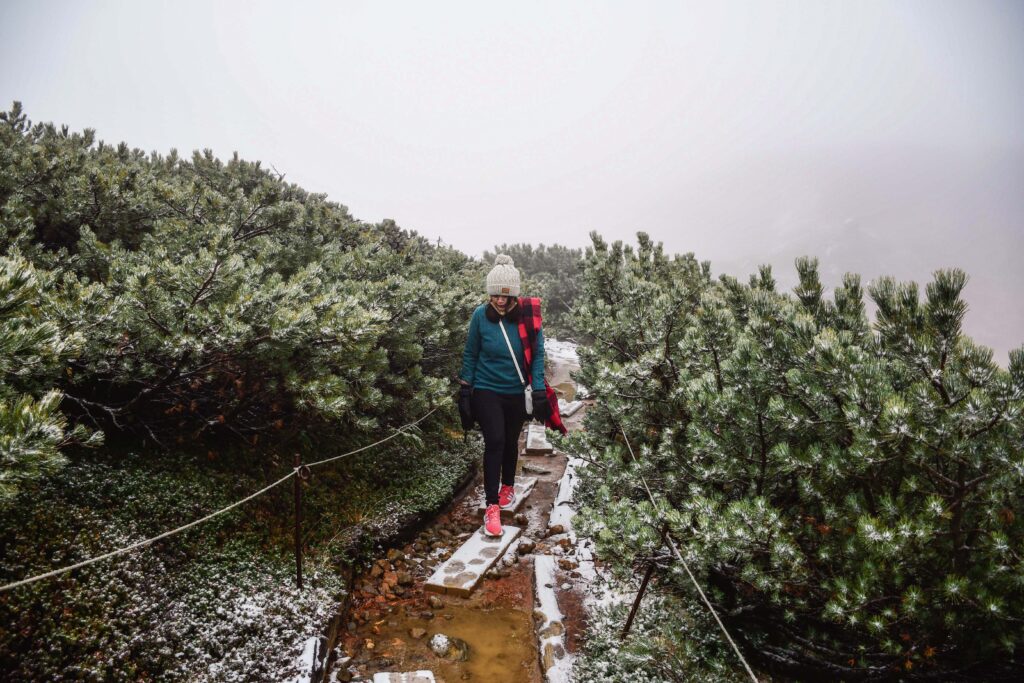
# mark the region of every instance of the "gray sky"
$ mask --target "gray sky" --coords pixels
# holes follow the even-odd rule
[[[970,272],[968,331],[1005,361],[1006,350],[1024,343],[1024,270],[1017,265],[1024,244],[1024,2],[980,0],[905,2],[467,2],[55,2],[2,0],[0,15],[0,107],[21,99],[31,119],[96,128],[101,139],[153,150],[211,148],[219,155],[263,160],[309,190],[326,193],[366,221],[394,218],[401,225],[475,254],[504,241],[585,246],[590,229],[623,240],[644,229],[675,252],[693,251],[719,270],[745,274],[762,261],[774,264],[781,282],[792,285],[793,256],[818,254],[830,285],[846,270],[924,281],[938,267],[961,266]]]

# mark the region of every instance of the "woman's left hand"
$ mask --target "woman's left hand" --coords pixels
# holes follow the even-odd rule
[[[532,390],[533,413],[533,417],[542,423],[547,421],[550,417],[552,413],[551,407],[547,395],[546,390]]]

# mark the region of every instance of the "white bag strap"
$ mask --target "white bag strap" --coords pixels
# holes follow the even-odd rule
[[[513,360],[520,380],[524,387],[527,385],[519,366],[518,361],[511,346],[511,344],[505,328],[500,319],[499,319],[498,323],[504,337]]]

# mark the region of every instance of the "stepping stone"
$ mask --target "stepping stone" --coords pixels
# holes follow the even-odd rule
[[[567,403],[564,399],[559,399],[559,412],[561,416],[566,417],[572,416],[575,413],[583,406],[583,402],[575,400]]]
[[[523,532],[519,527],[503,525],[503,536],[493,537],[486,535],[482,526],[445,562],[438,567],[425,584],[425,589],[436,592],[468,597],[480,582],[486,571],[498,561],[509,547]]]
[[[526,499],[535,487],[537,481],[537,477],[525,477],[516,482],[514,486],[516,498],[514,505],[510,508],[501,510],[501,515],[503,519],[508,518],[512,518],[522,507]],[[484,493],[480,492],[477,507],[478,513],[482,515],[486,509],[486,499]]]
[[[405,673],[375,673],[371,683],[435,683],[435,679],[432,672],[427,670],[418,670],[420,671]]]
[[[525,452],[526,454],[543,455],[549,455],[553,454],[554,450],[551,444],[546,440],[545,426],[538,424],[530,424],[528,431]]]

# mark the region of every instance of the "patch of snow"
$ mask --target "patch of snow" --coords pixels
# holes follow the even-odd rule
[[[554,653],[550,661],[550,667],[544,672],[548,683],[570,683],[574,656],[565,651],[564,632],[564,618],[558,606],[555,590],[556,586],[554,559],[550,556],[538,555],[534,562],[538,609],[543,618],[538,624],[539,647],[543,663],[549,648]]]
[[[320,640],[318,636],[310,636],[304,642],[302,652],[294,665],[299,669],[299,675],[290,681],[293,683],[311,683],[311,679],[316,662],[316,655]]]
[[[577,352],[577,344],[573,342],[556,340],[558,339],[552,337],[544,339],[544,349],[546,358],[552,360],[556,360],[579,365],[579,360]]]

